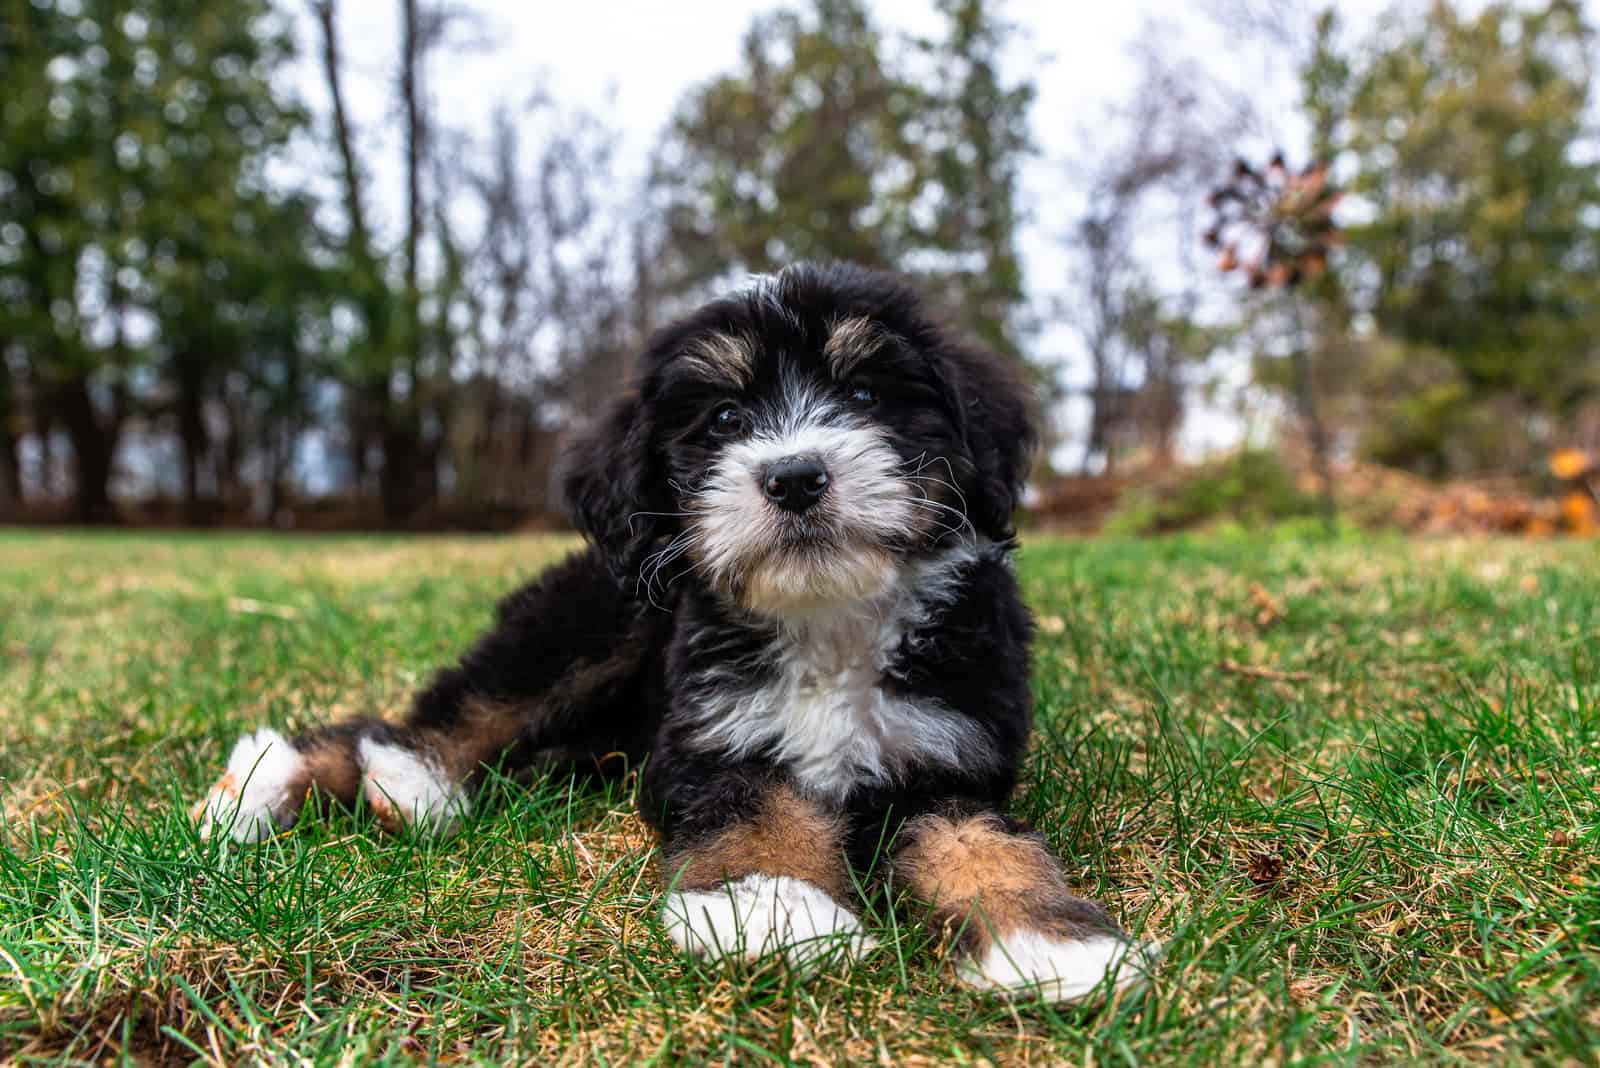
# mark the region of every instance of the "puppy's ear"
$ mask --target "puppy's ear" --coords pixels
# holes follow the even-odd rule
[[[644,406],[636,391],[617,399],[603,417],[568,442],[561,465],[562,495],[572,522],[597,546],[614,577],[621,583],[634,574],[662,530],[663,513],[670,511],[651,440],[652,432]]]
[[[1037,444],[1035,393],[1016,362],[989,351],[964,344],[947,349],[946,394],[963,432],[971,465],[971,476],[965,488],[969,518],[981,533],[995,541],[1007,541],[1015,536],[1014,512],[1019,503]]]

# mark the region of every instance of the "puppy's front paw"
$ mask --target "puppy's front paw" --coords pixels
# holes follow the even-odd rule
[[[1102,989],[1108,992],[1128,990],[1146,982],[1161,952],[1158,942],[1137,943],[1107,934],[1077,940],[1063,939],[1036,930],[1020,929],[992,940],[984,953],[964,960],[958,969],[958,977],[968,985],[1005,996],[1063,1002],[1079,1000]]]
[[[279,732],[264,728],[240,737],[230,756],[225,773],[191,810],[202,838],[224,834],[241,843],[256,842],[294,823],[304,791],[303,757]]]
[[[663,910],[663,926],[676,945],[695,956],[754,960],[768,952],[780,952],[790,964],[806,972],[831,956],[860,957],[877,944],[863,929],[855,916],[814,885],[792,877],[752,874],[712,890],[672,892]]]

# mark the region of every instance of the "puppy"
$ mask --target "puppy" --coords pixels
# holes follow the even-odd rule
[[[660,833],[665,932],[686,952],[711,957],[780,953],[801,968],[872,946],[857,916],[858,889],[886,875],[954,934],[960,979],[979,987],[1064,1000],[1138,981],[1154,950],[1133,944],[1101,908],[1076,896],[1042,838],[1005,814],[1030,728],[1029,621],[1012,569],[1013,513],[1034,441],[1027,392],[1011,365],[942,331],[902,280],[850,266],[795,266],[708,305],[657,335],[637,365],[637,383],[570,452],[562,481],[574,519],[591,544],[500,604],[496,626],[417,698],[405,725],[361,718],[287,738],[264,728],[239,740],[223,777],[195,809],[203,832],[251,842],[293,824],[310,795],[367,806],[386,828],[448,833],[466,812],[487,768],[522,777],[640,767],[640,814]]]

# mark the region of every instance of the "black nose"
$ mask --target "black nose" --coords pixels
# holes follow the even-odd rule
[[[769,465],[763,473],[762,484],[766,497],[781,509],[796,513],[804,512],[819,501],[827,491],[829,479],[826,469],[819,461],[807,458],[789,458]]]

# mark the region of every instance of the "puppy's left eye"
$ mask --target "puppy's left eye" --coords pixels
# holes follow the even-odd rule
[[[710,432],[716,437],[732,437],[742,433],[744,426],[744,417],[738,406],[731,404],[724,404],[713,413],[709,426]]]
[[[857,385],[851,389],[850,395],[851,401],[862,407],[870,407],[878,402],[878,395],[869,387]]]

